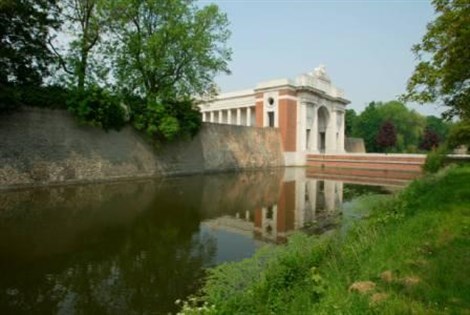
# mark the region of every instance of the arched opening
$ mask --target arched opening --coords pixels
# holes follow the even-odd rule
[[[318,145],[318,151],[322,153],[324,153],[326,148],[327,134],[327,129],[329,121],[329,113],[325,106],[323,106],[318,109],[318,130],[317,135],[318,139],[317,143]]]

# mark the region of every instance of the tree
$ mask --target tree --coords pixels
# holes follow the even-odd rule
[[[385,121],[381,126],[378,134],[376,140],[377,146],[385,151],[395,146],[397,141],[397,136],[395,126],[389,121]]]
[[[347,109],[345,113],[345,132],[346,136],[353,136],[353,131],[354,123],[355,125],[357,119],[357,115],[355,111],[352,109]]]
[[[444,120],[435,116],[430,115],[426,117],[426,129],[428,129],[436,133],[439,138],[440,142],[446,139],[450,128],[451,127],[451,123]]]
[[[355,125],[353,127],[353,134],[358,137],[363,138],[367,152],[378,152],[376,141],[377,134],[381,124],[381,121],[377,107],[375,102],[371,102],[365,109],[357,118]]]
[[[101,38],[104,34],[108,23],[105,13],[101,10],[105,3],[101,0],[63,0],[61,3],[63,13],[62,17],[64,28],[72,31],[71,37],[72,37],[67,54],[65,58],[55,49],[56,54],[64,71],[71,76],[73,84],[81,93],[85,89],[85,85],[91,78],[90,68],[95,69],[92,62],[99,53],[93,53],[93,49],[98,45]],[[50,41],[52,48],[54,46]]]
[[[417,148],[425,128],[426,122],[425,118],[415,111],[408,109],[403,103],[396,101],[391,101],[387,102],[371,102],[362,113],[357,116],[352,133],[354,136],[363,138],[368,152],[378,152],[383,149],[378,146],[376,141],[379,130],[381,126],[384,122],[389,121],[394,125],[396,132],[397,140],[394,148],[399,152],[414,152]]]
[[[14,85],[18,86],[23,85],[37,85],[41,84],[43,80],[43,76],[47,74],[48,64],[52,62],[52,54],[48,48],[47,43],[50,36],[49,29],[57,28],[59,23],[57,17],[58,12],[55,0],[2,0],[0,3],[0,88]]]
[[[449,147],[453,149],[461,145],[464,145],[468,147],[466,148],[470,148],[470,120],[463,120],[459,122],[452,126],[449,132],[448,141]]]
[[[232,52],[226,45],[229,35],[227,17],[213,4],[203,7],[198,6],[195,1],[187,0],[162,1],[156,0],[120,0],[112,3],[106,8],[113,22],[110,36],[109,55],[113,56],[114,76],[117,81],[117,87],[126,98],[143,100],[131,104],[131,121],[135,127],[153,137],[171,139],[179,135],[193,135],[198,129],[201,123],[200,113],[192,100],[193,96],[202,95],[214,90],[213,77],[220,72],[229,72],[228,65]]]
[[[228,72],[228,63],[232,51],[225,45],[230,33],[227,28],[228,22],[226,15],[220,12],[217,6],[213,4],[200,8],[191,0],[176,0],[170,1],[148,0],[120,0],[111,9],[115,23],[116,40],[113,49],[117,48],[116,69],[116,76],[119,86],[125,88],[132,93],[136,93],[143,96],[148,100],[152,98],[160,100],[187,97],[204,94],[213,87],[213,77],[220,72]]]
[[[423,103],[439,102],[450,108],[444,113],[444,117],[449,118],[459,116],[463,119],[470,119],[470,6],[467,0],[434,0],[433,3],[437,16],[435,20],[427,25],[427,31],[420,44],[416,44],[412,49],[419,61],[407,85],[407,91],[403,98],[407,100]]]
[[[432,130],[428,128],[426,128],[424,133],[423,138],[420,144],[420,149],[426,150],[428,151],[437,148],[439,145],[440,140],[438,135]]]
[[[395,127],[397,135],[397,139],[396,148],[398,152],[414,152],[417,148],[425,127],[425,118],[415,111],[407,108],[402,102],[396,101],[383,102],[377,102],[378,115],[380,118],[380,124],[386,121],[390,121]]]

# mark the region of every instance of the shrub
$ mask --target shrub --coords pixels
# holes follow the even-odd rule
[[[91,125],[100,127],[107,131],[111,129],[118,130],[122,129],[125,125],[127,120],[127,107],[121,103],[120,98],[101,88],[97,87],[92,87],[86,90],[74,92],[68,102],[68,108],[80,121]]]
[[[66,102],[70,94],[68,90],[62,87],[56,85],[46,86],[24,86],[2,85],[0,88],[0,110],[1,112],[13,110],[22,105],[45,108],[56,108],[67,109]]]
[[[36,107],[58,109],[67,109],[67,100],[71,93],[66,89],[62,87],[55,85],[50,86],[28,86],[20,88],[20,101],[23,105]]]
[[[447,148],[444,146],[440,146],[436,149],[434,149],[430,152],[428,154],[426,158],[425,164],[423,166],[423,170],[428,173],[435,173],[441,168],[444,166],[445,161],[447,153]]]
[[[146,132],[150,137],[162,140],[172,140],[179,137],[187,137],[194,136],[199,129],[202,121],[199,111],[195,108],[190,100],[184,100],[180,101],[170,100],[165,101],[149,100],[148,103],[135,101],[131,103],[132,121],[133,126],[137,129]]]

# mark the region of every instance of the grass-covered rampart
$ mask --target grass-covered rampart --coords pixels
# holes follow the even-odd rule
[[[211,270],[200,297],[184,303],[182,312],[186,314],[470,314],[470,166],[451,168],[413,182],[402,192],[385,200],[370,203],[368,218],[357,223],[345,233],[337,232],[318,238],[299,234],[293,236],[285,246],[261,249],[254,257],[241,262],[222,265]]]

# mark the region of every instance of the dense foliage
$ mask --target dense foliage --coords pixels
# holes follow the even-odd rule
[[[409,80],[405,97],[407,100],[416,101],[420,103],[438,103],[449,107],[445,113],[446,117],[460,116],[461,119],[470,119],[470,6],[467,0],[433,0],[436,13],[436,19],[427,25],[427,32],[422,39],[422,42],[414,46],[413,50],[419,61],[412,76]]]
[[[420,145],[420,149],[428,151],[438,147],[439,145],[439,137],[436,132],[426,127],[423,138],[421,141]]]
[[[48,48],[48,42],[50,38],[50,29],[58,28],[57,7],[54,0],[1,0],[0,5],[0,112],[15,109],[23,100],[38,91],[43,81],[43,76],[48,74],[48,67],[53,61],[52,54]]]
[[[367,152],[383,152],[387,151],[416,153],[418,149],[429,150],[430,148],[420,147],[427,130],[438,135],[438,142],[441,143],[446,139],[451,123],[445,121],[434,116],[429,116],[425,117],[413,110],[408,109],[403,103],[396,101],[388,102],[371,102],[361,114],[356,115],[354,110],[349,110],[346,114],[346,128],[348,136],[353,137],[363,138],[364,140]],[[386,122],[390,122],[394,127],[396,135],[396,142],[385,145],[379,143],[378,139],[383,126]]]
[[[387,151],[391,148],[395,146],[397,141],[397,136],[395,127],[392,122],[388,121],[385,121],[381,126],[378,133],[376,140],[378,147],[385,151]]]
[[[456,124],[450,129],[448,139],[448,143],[450,148],[456,148],[457,146],[464,145],[468,147],[466,148],[470,148],[470,120],[464,120]]]
[[[112,58],[115,65],[112,69],[118,81],[119,88],[124,88],[132,93],[144,96],[148,100],[156,97],[161,100],[171,98],[205,94],[213,89],[213,77],[220,72],[228,72],[228,63],[232,51],[225,45],[230,35],[227,17],[213,4],[200,8],[191,0],[178,0],[170,1],[148,0],[144,1],[128,0],[121,0],[114,3],[109,9],[113,17],[112,48],[116,53]]]
[[[7,85],[38,85],[42,83],[42,77],[47,73],[48,65],[52,60],[52,55],[47,46],[48,41],[50,37],[49,29],[58,27],[56,7],[54,0],[2,0],[0,3],[0,87]]]
[[[120,130],[127,122],[155,139],[161,140],[194,135],[200,127],[201,117],[193,101],[193,97],[210,94],[215,91],[213,81],[215,75],[220,72],[227,72],[231,51],[226,45],[229,36],[227,16],[214,4],[202,6],[191,0],[162,1],[158,0],[67,0],[56,2],[52,0],[6,0],[1,2],[0,21],[0,111],[11,109],[20,104],[27,105],[67,108],[82,122],[108,129]],[[53,86],[41,86],[45,77]],[[48,69],[54,69],[53,74],[48,77]]]
[[[81,121],[102,128],[107,131],[111,129],[120,130],[126,123],[128,116],[128,111],[126,106],[122,104],[120,98],[106,90],[95,86],[87,89],[86,91],[82,90],[78,90],[72,94],[68,102],[69,110]]]

